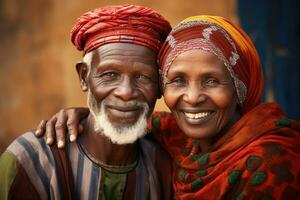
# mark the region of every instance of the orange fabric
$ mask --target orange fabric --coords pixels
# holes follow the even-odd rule
[[[78,50],[82,50],[86,53],[91,51],[100,46],[105,44],[118,42],[135,44],[147,47],[157,52],[158,52],[167,35],[171,29],[169,22],[162,17],[159,13],[149,8],[125,4],[126,5],[111,6],[100,8],[87,12],[78,18],[74,26],[71,31],[71,40]]]
[[[202,15],[188,18],[183,21],[173,28],[170,34],[174,39],[176,41],[167,41],[162,46],[159,56],[159,62],[162,71],[165,71],[166,60],[173,48],[178,47],[182,42],[204,37],[200,33],[205,29],[210,27],[210,24],[193,23],[196,22],[207,21],[220,27],[228,34],[233,41],[237,49],[237,53],[241,57],[237,60],[237,64],[233,68],[234,72],[247,88],[246,98],[242,105],[242,112],[246,113],[256,106],[261,102],[261,98],[263,94],[263,88],[264,86],[262,70],[258,54],[253,44],[247,34],[241,29],[223,17]],[[227,59],[232,55],[233,50],[232,46],[221,31],[214,31],[210,36],[210,40],[215,46],[219,48]],[[176,29],[188,23],[191,23],[189,25],[177,30]],[[208,47],[208,51],[212,51],[212,47]],[[187,50],[194,48],[190,45]],[[173,42],[175,47],[171,47],[172,42]]]
[[[299,162],[300,156],[300,123],[292,120],[286,120],[286,117],[277,104],[268,104],[261,104],[243,116],[230,130],[212,146],[210,153],[204,154],[202,153],[197,140],[187,138],[184,134],[178,127],[175,120],[170,113],[155,113],[152,117],[149,127],[154,133],[155,138],[160,141],[173,158],[174,167],[173,180],[175,195],[175,199],[205,199],[209,200],[216,199],[263,199],[263,197],[267,199],[300,199],[300,166]]]
[[[245,84],[247,87],[247,92],[246,99],[242,108],[244,114],[249,111],[254,107],[260,103],[263,94],[263,90],[264,86],[263,77],[260,60],[257,52],[251,40],[247,34],[240,28],[224,18],[220,17],[209,16],[208,19],[216,23],[225,29],[229,34],[237,45],[238,51],[240,51],[241,60],[238,64],[238,66],[234,68],[234,71]]]

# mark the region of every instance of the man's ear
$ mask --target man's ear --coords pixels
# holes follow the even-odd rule
[[[82,62],[78,62],[76,65],[76,68],[79,78],[82,91],[86,92],[88,90],[87,77],[89,69],[86,63]]]

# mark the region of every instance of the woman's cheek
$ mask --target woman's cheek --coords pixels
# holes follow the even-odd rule
[[[235,94],[234,91],[226,90],[217,90],[208,95],[219,108],[225,108],[231,105],[234,101]]]
[[[180,91],[178,90],[176,90],[172,88],[166,88],[163,95],[164,96],[164,100],[167,106],[171,109],[172,109],[178,100],[180,95]]]

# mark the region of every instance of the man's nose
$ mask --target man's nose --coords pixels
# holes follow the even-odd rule
[[[197,82],[191,82],[193,83],[189,83],[183,96],[183,100],[187,103],[191,105],[196,105],[200,103],[205,101],[207,98],[207,96],[204,91],[201,85],[197,84]]]
[[[126,101],[137,98],[138,97],[138,93],[137,89],[134,84],[132,80],[128,77],[124,77],[119,83],[117,87],[114,91],[114,95],[123,100]]]

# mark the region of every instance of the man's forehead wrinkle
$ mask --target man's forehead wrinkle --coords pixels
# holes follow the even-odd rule
[[[112,44],[107,44],[100,47],[91,52],[93,57],[92,60],[92,65],[95,67],[103,66],[103,67],[107,65],[110,66],[114,66],[112,65],[118,66],[129,65],[127,66],[140,65],[138,66],[145,65],[150,65],[155,67],[156,70],[156,53],[154,52],[150,49],[146,47],[141,46],[132,44],[120,43],[110,43]]]
[[[100,56],[100,58],[104,59],[102,58],[107,57],[116,56],[120,56],[133,55],[129,53],[133,51],[129,49],[124,50],[126,49],[114,48],[106,48],[108,49],[104,49],[99,52]]]
[[[92,56],[91,66],[97,66],[100,62],[100,58],[101,60],[100,56],[101,58],[100,52],[96,51],[93,51]]]
[[[99,47],[99,51],[100,57],[108,56],[121,55],[126,55],[124,56],[130,55],[135,56],[140,56],[141,53],[139,52],[142,52],[137,50],[139,49],[133,49],[129,47],[121,46],[106,46],[108,47],[100,48]]]

